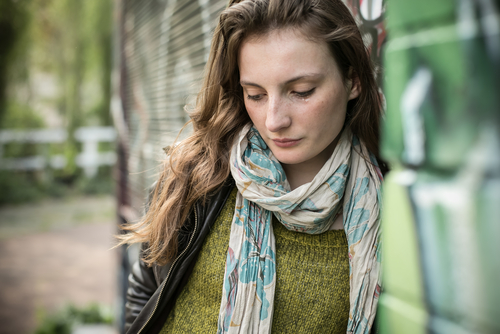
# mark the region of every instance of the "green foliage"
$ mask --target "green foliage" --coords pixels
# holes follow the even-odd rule
[[[9,101],[7,105],[6,112],[4,116],[3,123],[4,127],[8,129],[32,129],[44,127],[44,122],[40,115],[35,113],[29,106],[21,104],[15,101]],[[30,143],[25,143],[13,142],[4,146],[3,157],[23,157],[35,155],[37,154],[35,145]]]
[[[57,181],[47,182],[42,186],[43,193],[45,196],[49,196],[55,198],[62,198],[71,194],[72,193],[70,188],[66,185],[61,182],[56,180]]]
[[[6,112],[5,116],[3,120],[3,128],[10,129],[24,129],[43,128],[45,125],[43,118],[38,114],[30,107],[28,105],[22,104],[14,100],[10,100],[7,104],[6,108]]]
[[[111,324],[113,320],[109,312],[104,311],[98,304],[92,303],[88,307],[82,308],[78,308],[72,305],[68,306],[68,315],[75,320],[80,323],[87,324],[95,324],[100,323],[107,324]]]
[[[2,124],[7,96],[7,89],[10,70],[15,60],[20,58],[19,53],[20,46],[26,31],[30,17],[28,9],[29,0],[21,0],[17,1],[11,0],[4,0],[0,2],[0,125]]]
[[[12,142],[5,145],[4,144],[4,148],[3,157],[8,158],[14,158],[31,156],[36,155],[37,152],[35,144],[29,143]]]
[[[41,325],[35,332],[35,334],[71,334],[72,326],[71,322],[66,318],[60,315],[51,316],[46,318]]]
[[[76,188],[79,193],[90,195],[108,194],[112,194],[114,190],[114,181],[108,176],[101,172],[95,178],[89,179],[85,177],[81,177],[77,180],[76,184]],[[99,167],[102,169],[111,169],[108,167]]]
[[[54,314],[46,316],[41,316],[41,323],[34,333],[37,334],[71,334],[73,326],[77,324],[112,324],[113,320],[111,314],[98,305],[94,303],[86,307],[79,308],[72,305],[67,306],[66,308]]]
[[[64,154],[67,162],[62,172],[63,173],[63,177],[67,178],[71,178],[75,176],[76,176],[77,172],[76,158],[79,152],[78,153],[79,150],[76,141],[72,140],[68,140],[65,144],[65,149]]]
[[[47,170],[43,172],[25,172],[0,170],[0,205],[7,204],[18,204],[36,201],[45,197],[60,198],[77,195],[90,195],[113,194],[115,186],[113,180],[110,176],[111,172],[111,167],[100,167],[99,173],[95,178],[89,179],[79,172],[74,175],[68,175],[61,171]]]
[[[43,192],[33,176],[26,173],[7,171],[0,171],[0,204],[11,203],[21,203],[34,201],[39,199],[43,196]]]

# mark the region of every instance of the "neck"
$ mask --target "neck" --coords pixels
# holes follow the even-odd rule
[[[310,166],[306,166],[294,164],[290,165],[282,164],[284,170],[292,191],[302,185],[312,181],[321,168],[316,170],[316,168],[310,168]]]

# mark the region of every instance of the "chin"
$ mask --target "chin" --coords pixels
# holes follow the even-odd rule
[[[305,161],[307,159],[302,159],[299,157],[291,157],[286,155],[280,154],[282,155],[278,155],[274,154],[277,159],[281,164],[290,165],[299,164]]]

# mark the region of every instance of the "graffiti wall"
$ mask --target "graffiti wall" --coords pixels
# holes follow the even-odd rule
[[[344,3],[350,8],[351,12],[356,20],[364,39],[366,45],[370,53],[375,65],[378,80],[380,85],[383,86],[382,73],[382,59],[381,61],[382,50],[386,40],[386,33],[384,17],[385,9],[385,0],[344,0]]]
[[[385,77],[385,90],[387,101],[383,146],[384,155],[390,162],[393,169],[385,181],[383,222],[384,240],[384,289],[379,310],[382,333],[500,333],[500,290],[496,284],[500,276],[500,247],[497,240],[500,235],[500,131],[500,106],[498,93],[500,89],[500,22],[498,1],[461,0],[449,1],[387,2],[387,28],[390,36],[384,49]]]

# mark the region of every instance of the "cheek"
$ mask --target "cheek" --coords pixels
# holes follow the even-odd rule
[[[248,115],[252,121],[253,123],[254,121],[255,114],[253,109],[248,107],[246,103],[245,104],[245,108]]]
[[[324,125],[325,122],[328,123],[335,117],[331,103],[328,99],[322,99],[324,100],[317,101],[313,104],[309,106],[307,112],[302,114],[303,120],[309,123],[316,123]]]
[[[304,124],[308,124],[308,127],[318,129],[319,131],[326,130],[331,131],[342,127],[345,120],[345,108],[341,105],[335,105],[334,101],[331,101],[331,99],[324,99],[323,101],[318,101],[315,105],[311,107],[308,113],[304,113],[301,120]]]
[[[338,119],[342,118],[346,115],[347,100],[344,95],[340,94],[338,92],[330,96],[322,101],[323,103],[321,107],[324,111],[325,115],[329,115],[331,118]]]
[[[246,102],[245,105],[246,111],[250,118],[252,122],[255,126],[259,127],[259,123],[260,123],[263,116],[259,109],[260,108],[258,108],[254,106],[249,106]]]

